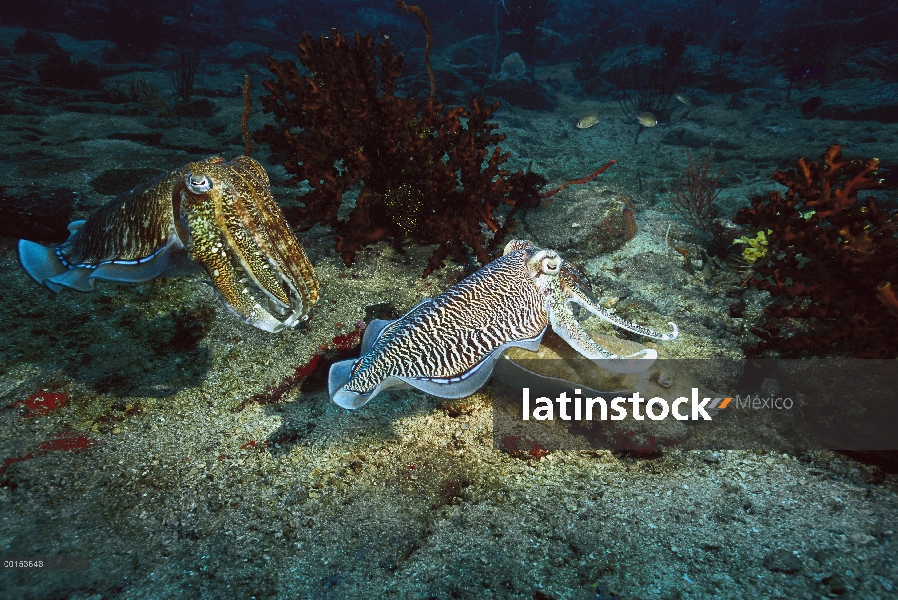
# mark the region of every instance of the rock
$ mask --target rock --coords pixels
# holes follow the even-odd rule
[[[484,86],[483,93],[487,96],[493,97],[523,109],[545,111],[553,110],[556,104],[554,95],[547,92],[539,82],[526,78],[511,80],[495,80]]]
[[[213,116],[218,110],[217,105],[206,97],[197,99],[178,104],[175,109],[176,116],[196,119],[204,119]]]
[[[713,464],[719,464],[721,459],[720,458],[720,453],[716,451],[706,450],[701,456],[702,460],[708,463]]]
[[[222,59],[232,65],[245,65],[251,63],[265,64],[265,57],[271,54],[269,49],[261,45],[250,42],[242,41],[233,41],[224,48]]]
[[[527,75],[527,67],[519,52],[513,52],[504,58],[502,62],[500,71],[497,75],[497,79],[501,81],[516,80],[524,79]]]
[[[220,152],[220,144],[215,138],[204,132],[183,127],[177,127],[164,132],[162,142],[162,146],[168,149],[182,150],[192,154],[212,154]]]
[[[3,217],[0,221],[0,235],[43,243],[62,243],[68,236],[67,226],[72,219],[76,195],[72,190],[63,188],[59,189],[43,189],[38,192],[28,192],[22,195],[15,195],[0,186],[0,213]]]
[[[800,571],[802,565],[800,559],[790,551],[785,549],[779,549],[768,553],[763,560],[763,566],[772,572],[793,573]]]
[[[898,123],[898,105],[894,104],[887,104],[879,106],[854,106],[832,103],[834,104],[824,104],[817,109],[814,113],[815,117],[823,119],[845,120],[850,121],[875,121],[888,124]]]
[[[48,33],[28,29],[25,33],[19,36],[15,41],[14,52],[18,54],[45,54],[50,52],[51,50],[59,47],[59,45],[54,37]]]
[[[859,546],[866,546],[871,544],[877,540],[872,535],[860,533],[856,533],[848,536],[848,540],[853,544]]]
[[[438,69],[434,71],[438,89],[457,90],[464,91],[469,84],[468,84],[467,80],[459,76],[455,71],[449,70],[442,70]]]
[[[822,581],[830,590],[834,595],[843,595],[849,590],[843,578],[837,574],[823,579]]]
[[[549,206],[543,206],[528,212],[525,222],[535,241],[542,247],[554,249],[562,253],[572,249],[585,258],[592,258],[618,249],[636,234],[635,218],[627,196],[614,190],[597,188],[590,186],[570,187]]]

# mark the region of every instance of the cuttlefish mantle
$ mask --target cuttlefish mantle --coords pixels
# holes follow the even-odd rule
[[[303,321],[320,293],[314,269],[271,194],[268,176],[263,167],[250,157],[239,156],[228,163],[220,156],[192,163],[137,186],[113,199],[84,221],[69,224],[70,237],[57,248],[48,248],[26,240],[19,240],[18,251],[21,264],[30,277],[56,294],[65,289],[93,292],[95,281],[139,282],[205,271],[230,310],[245,322],[264,331],[276,332]]]
[[[601,347],[582,329],[570,306],[573,302],[618,327],[651,338],[670,341],[678,336],[678,328],[672,323],[672,333],[664,334],[622,319],[597,304],[586,276],[552,250],[540,249],[529,241],[515,240],[507,245],[502,256],[437,297],[424,300],[396,321],[373,321],[366,330],[359,359],[333,364],[329,374],[329,391],[334,403],[349,409],[361,407],[384,389],[410,386],[439,397],[458,398],[469,396],[486,384],[492,373],[494,361],[511,346],[537,351],[548,325],[577,352],[590,359],[603,359],[602,368],[618,372],[637,372],[648,368],[658,356],[656,350],[646,349],[629,356],[618,356]]]

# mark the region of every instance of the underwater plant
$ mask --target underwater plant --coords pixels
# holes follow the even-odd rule
[[[818,355],[839,351],[866,358],[898,358],[898,299],[893,288],[898,284],[898,214],[881,211],[872,197],[858,198],[858,191],[883,187],[883,181],[878,178],[878,159],[844,160],[839,145],[832,145],[817,162],[800,158],[796,170],[774,172],[773,179],[788,188],[785,197],[777,190],[753,199],[751,208],[740,208],[734,221],[763,231],[766,244],[762,251],[760,241],[752,254],[754,271],[750,284],[761,290],[769,291],[776,301],[765,309],[766,320],[762,327],[750,329],[760,340],[757,346],[745,348],[746,355],[750,357],[777,350],[782,357],[794,357],[806,352]]]
[[[193,46],[183,44],[178,46],[176,53],[177,61],[171,72],[171,76],[175,89],[176,94],[182,101],[187,102],[191,99],[196,74],[200,64],[200,56],[197,48]]]
[[[711,154],[713,144],[709,144],[707,156],[701,166],[697,160],[693,163],[692,155],[687,148],[688,164],[676,186],[673,202],[676,209],[682,217],[698,228],[704,231],[709,229],[713,216],[712,203],[718,196],[720,192],[718,185],[719,178],[727,171],[723,170],[715,177],[710,176]]]
[[[302,76],[295,63],[268,58],[268,66],[275,78],[263,82],[269,93],[261,98],[265,112],[273,113],[277,124],[269,124],[252,136],[255,141],[268,144],[290,175],[287,186],[307,181],[311,191],[296,197],[304,206],[284,210],[291,222],[307,229],[316,223],[336,228],[337,249],[349,265],[360,247],[391,238],[398,249],[405,238],[420,245],[437,244],[423,276],[440,267],[448,255],[467,263],[469,250],[481,264],[486,264],[500,248],[518,210],[540,204],[535,182],[522,171],[513,174],[501,167],[509,158],[497,145],[506,135],[493,132],[497,126],[488,122],[499,104],[489,106],[481,99],[474,99],[470,107],[445,108],[433,95],[422,102],[395,94],[403,59],[386,39],[375,45],[373,36],[356,34],[352,43],[335,29],[331,36],[315,40],[305,33],[299,44],[299,60],[310,73]],[[345,194],[360,183],[360,191],[348,219],[337,215]],[[503,217],[498,213],[503,204],[512,207]]]
[[[644,62],[637,58],[630,63],[618,68],[615,83],[615,97],[628,120],[638,126],[636,141],[643,129],[658,126],[666,126],[676,122],[689,112],[689,107],[677,97],[678,92],[683,92],[691,78],[691,61],[681,55],[675,63],[665,54],[648,62]]]
[[[101,80],[98,67],[94,64],[84,60],[74,61],[72,55],[59,47],[50,47],[47,57],[39,62],[36,67],[39,81],[44,84],[71,89],[96,90],[101,89]]]
[[[162,93],[157,86],[140,77],[136,77],[127,83],[108,83],[103,87],[107,97],[113,102],[133,102],[139,105],[141,113],[147,114],[154,113],[163,118],[173,118],[176,113],[176,102]]]

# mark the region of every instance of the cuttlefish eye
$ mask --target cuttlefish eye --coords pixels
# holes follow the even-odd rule
[[[542,259],[541,264],[541,271],[546,274],[556,274],[559,272],[562,261],[558,255],[553,253]]]
[[[189,190],[193,193],[199,194],[208,192],[213,188],[213,183],[211,179],[204,175],[195,175],[192,173],[188,172],[185,178],[185,184]]]

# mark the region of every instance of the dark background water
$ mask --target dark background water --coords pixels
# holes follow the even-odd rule
[[[616,2],[591,2],[580,0],[506,0],[497,3],[485,2],[423,0],[419,4],[431,21],[437,50],[472,36],[501,34],[501,57],[518,50],[527,62],[546,63],[562,59],[588,64],[612,49],[637,43],[704,46],[722,54],[739,55],[748,51],[762,64],[776,63],[791,79],[817,78],[836,68],[840,57],[872,45],[883,45],[893,54],[898,48],[894,33],[898,27],[898,11],[892,2],[855,1],[744,2],[735,0]],[[210,51],[236,40],[252,41],[273,49],[292,50],[301,33],[326,34],[331,28],[388,36],[398,47],[406,49],[423,45],[422,29],[414,16],[401,13],[393,1],[249,2],[245,0],[179,1],[91,1],[38,0],[27,2],[5,2],[0,10],[0,23],[66,33],[80,39],[106,39],[115,43],[121,59],[150,52],[162,45],[194,45]]]

